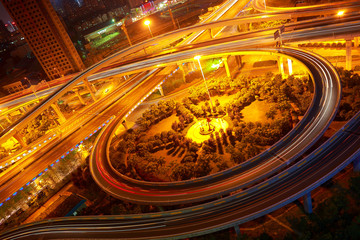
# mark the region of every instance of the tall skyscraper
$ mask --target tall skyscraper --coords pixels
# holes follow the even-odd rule
[[[0,42],[3,41],[7,41],[10,36],[10,33],[6,27],[3,21],[1,19],[0,22]]]
[[[83,63],[64,27],[49,0],[1,0],[3,4],[15,22],[20,31],[23,35],[49,78],[54,79],[67,74],[80,71],[85,68]]]

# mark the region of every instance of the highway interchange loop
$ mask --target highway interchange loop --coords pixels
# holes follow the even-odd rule
[[[256,218],[273,211],[287,204],[304,195],[320,185],[333,176],[358,156],[359,136],[359,113],[331,138],[307,157],[301,160],[294,165],[278,173],[274,171],[268,179],[236,194],[214,201],[194,207],[171,211],[157,213],[134,215],[61,218],[47,220],[24,225],[0,234],[1,239],[35,239],[39,237],[50,238],[113,238],[133,239],[168,238],[174,239],[199,235],[216,231],[233,226]],[[312,74],[315,83],[320,82],[326,87],[316,88],[312,108],[308,110],[307,116],[311,115],[315,118],[308,119],[309,124],[322,125],[315,133],[313,129],[304,130],[313,135],[308,135],[310,141],[320,137],[334,116],[338,107],[341,91],[338,77],[336,72],[330,64],[322,58],[299,50],[284,48],[270,51],[283,53],[298,59],[308,67]],[[280,155],[275,154],[270,157],[278,157],[283,161],[291,160],[298,155],[296,151],[305,151],[310,144],[303,141],[299,145],[305,144],[299,148],[284,152]],[[284,138],[268,151],[274,151],[286,146],[292,137],[300,131],[300,127],[290,133],[291,137]],[[236,51],[246,42],[237,41],[231,48],[225,47],[229,51]],[[100,69],[105,60],[89,69]],[[205,55],[208,48],[198,49],[198,53]],[[73,82],[69,82],[62,90],[72,87]],[[253,44],[259,44],[264,40],[260,38]],[[80,75],[74,81],[79,81],[84,75]],[[303,121],[297,125],[305,126]],[[85,76],[89,76],[89,72],[85,71]],[[49,97],[48,102],[56,98]],[[153,61],[153,64],[159,64],[160,62]],[[315,102],[322,104],[317,106]],[[196,184],[190,182],[188,185]]]
[[[131,179],[117,172],[111,165],[108,152],[110,143],[118,124],[124,117],[125,113],[118,115],[116,119],[101,132],[96,141],[90,160],[90,169],[94,179],[102,189],[113,196],[124,200],[141,204],[166,205],[171,205],[195,202],[216,198],[259,182],[286,167],[302,154],[318,140],[326,130],[335,116],[341,97],[341,91],[340,80],[334,68],[326,61],[306,52],[289,48],[277,49],[279,50],[264,49],[237,52],[238,55],[253,54],[276,54],[280,52],[299,60],[305,64],[313,77],[315,87],[313,101],[307,112],[295,128],[269,149],[242,164],[221,172],[204,177],[186,181],[176,182],[148,182]],[[179,60],[183,58],[191,58],[197,50],[189,50],[185,52],[172,53],[172,58]],[[218,49],[216,56],[220,56],[222,50]],[[208,45],[209,52],[215,51]],[[225,51],[224,55],[228,56],[232,54]],[[209,58],[214,56],[210,54]]]
[[[198,235],[229,227],[234,225],[260,216],[276,209],[300,197],[313,186],[319,184],[324,177],[334,173],[339,164],[333,164],[331,169],[327,156],[333,153],[334,144],[342,144],[349,142],[349,148],[346,152],[350,157],[352,153],[351,149],[357,150],[355,142],[359,141],[358,136],[344,131],[339,131],[334,139],[329,140],[326,144],[332,147],[321,148],[321,153],[317,152],[310,155],[293,166],[261,183],[239,193],[215,201],[190,208],[158,213],[136,215],[60,218],[27,224],[6,232],[0,236],[5,239],[31,239],[36,238],[40,235],[47,238],[99,237],[104,238],[114,237],[127,239],[172,238],[178,238]],[[334,108],[322,110],[322,106],[316,106],[314,101],[311,109],[321,107],[320,112],[328,112],[330,117],[324,120],[328,124],[336,111],[340,97],[340,91],[339,78],[331,65],[321,58],[308,55],[303,51],[283,48],[278,50],[295,57],[300,58],[312,73],[316,84],[317,80],[326,87],[315,88],[314,98],[327,99],[326,103],[331,103]],[[354,124],[349,123],[347,128],[356,130],[359,124],[356,120]],[[327,95],[337,93],[336,97],[319,96],[325,91]],[[333,159],[337,160],[345,153],[341,152]],[[326,160],[327,164],[319,163]],[[311,110],[306,114],[310,114]]]

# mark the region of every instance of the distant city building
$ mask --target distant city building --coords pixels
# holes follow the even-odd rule
[[[140,7],[144,2],[144,0],[128,0],[129,5],[131,9],[134,8]]]
[[[10,32],[14,32],[18,30],[16,24],[15,26],[15,22],[12,22],[8,21],[5,25],[5,26]]]
[[[54,79],[62,75],[80,71],[85,68],[83,63],[67,33],[59,18],[49,0],[26,1],[20,0],[1,0],[3,4],[15,22],[20,31],[25,38],[43,68],[49,79]]]
[[[8,41],[9,37],[10,37],[10,33],[9,31],[2,20],[0,20],[0,42],[4,42]]]

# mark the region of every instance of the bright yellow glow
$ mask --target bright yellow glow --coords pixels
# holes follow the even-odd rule
[[[292,75],[293,74],[292,61],[291,59],[286,60],[288,61],[288,65],[289,75]]]
[[[201,57],[202,56],[198,55],[194,57],[195,60],[199,60]]]
[[[201,143],[206,140],[210,139],[210,134],[204,135],[200,133],[202,128],[203,129],[207,130],[208,128],[208,124],[206,120],[200,120],[190,127],[186,135],[186,137],[193,140],[194,142]],[[214,132],[219,132],[221,128],[225,131],[228,127],[229,126],[228,122],[224,120],[221,118],[212,118],[210,124],[213,129],[214,127]]]
[[[340,11],[336,14],[339,16],[340,16],[344,15],[345,11]]]
[[[150,26],[150,21],[148,20],[147,20],[143,23],[148,26],[149,24]]]

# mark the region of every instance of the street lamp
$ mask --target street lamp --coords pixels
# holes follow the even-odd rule
[[[339,17],[343,15],[344,15],[345,11],[340,11],[337,13],[337,17],[338,15]]]
[[[199,55],[198,55],[193,58],[196,60],[197,60],[200,68],[200,70],[202,74],[203,79],[206,87],[210,102],[212,109],[213,107],[213,106],[209,90],[207,84],[203,71],[201,65],[200,60],[201,56]]]
[[[264,0],[265,11],[267,11],[266,2],[266,0]]]
[[[148,26],[151,37],[153,37],[153,36],[150,26],[150,22],[151,21],[147,20],[143,23]]]
[[[30,86],[30,87],[34,94],[37,99],[39,99],[36,93],[36,91],[33,87],[33,86],[27,77],[24,77],[25,80],[27,80]]]
[[[59,70],[55,67],[52,69],[55,70],[57,72],[59,79],[61,76]]]

